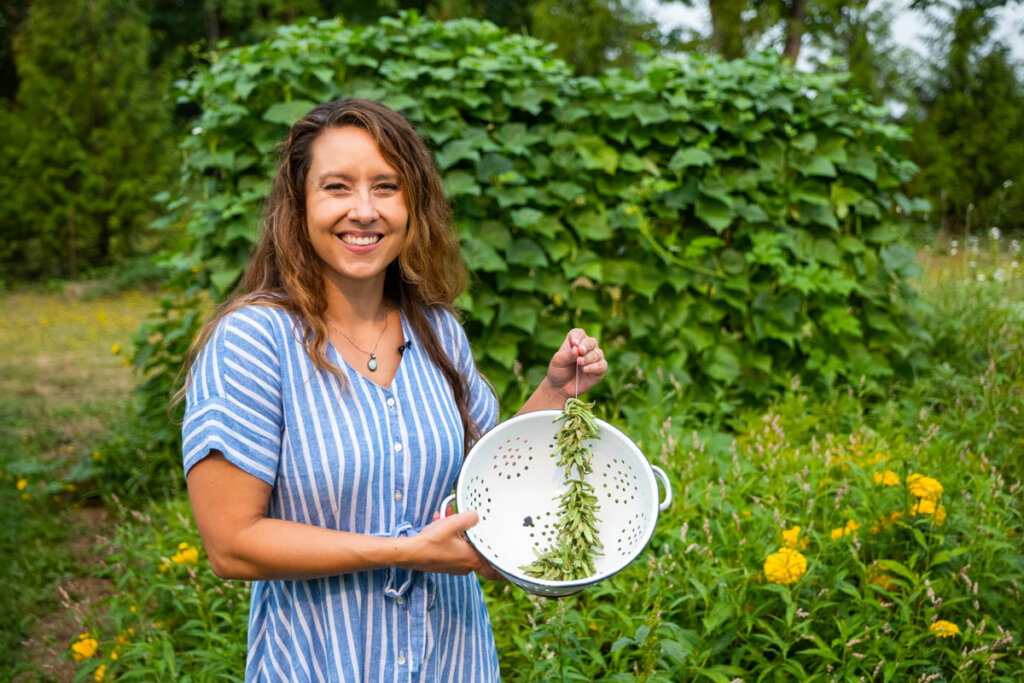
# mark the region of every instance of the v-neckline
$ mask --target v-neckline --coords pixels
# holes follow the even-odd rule
[[[386,386],[379,383],[370,378],[365,376],[351,365],[328,338],[328,344],[335,357],[335,362],[341,367],[347,368],[349,374],[354,374],[364,381],[383,391],[392,393],[395,382],[401,372],[405,362],[405,353],[400,353],[399,361],[394,374]],[[403,342],[410,340],[410,331],[406,324],[405,317],[400,308],[397,308],[397,312],[400,318],[400,323],[403,336]]]

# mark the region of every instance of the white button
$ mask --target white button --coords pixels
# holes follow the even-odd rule
[[[401,452],[403,448],[402,443],[398,442],[396,442],[394,446],[395,451],[397,452]]]
[[[400,490],[396,490],[394,494],[394,500],[399,501],[403,500],[403,492]]]
[[[395,400],[393,397],[389,397],[386,402],[389,407],[393,407],[395,404]]]
[[[401,651],[398,656],[397,661],[398,665],[403,665],[406,663],[406,659],[404,655],[404,651]]]
[[[404,602],[404,597],[402,596],[398,596],[396,600],[397,604],[402,605]]]

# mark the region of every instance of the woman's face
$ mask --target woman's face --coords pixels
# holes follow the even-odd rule
[[[314,249],[325,265],[325,276],[340,288],[379,280],[382,287],[387,266],[399,255],[407,233],[408,211],[399,175],[383,158],[376,143],[365,130],[354,126],[344,126],[323,130],[313,144],[311,166],[307,175],[305,192],[307,229]]]

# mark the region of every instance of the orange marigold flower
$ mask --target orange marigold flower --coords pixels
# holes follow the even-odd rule
[[[787,585],[797,582],[807,571],[807,559],[799,552],[790,548],[783,547],[776,553],[770,555],[766,558],[763,568],[766,580],[772,583]]]
[[[929,625],[929,630],[933,632],[937,637],[945,638],[952,637],[959,634],[960,630],[958,626],[951,622],[943,620],[938,620]]]

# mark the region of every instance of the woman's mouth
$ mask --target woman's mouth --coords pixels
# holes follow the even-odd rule
[[[338,236],[344,243],[355,246],[369,246],[377,243],[382,239],[382,235],[376,233],[368,234],[344,233]]]

